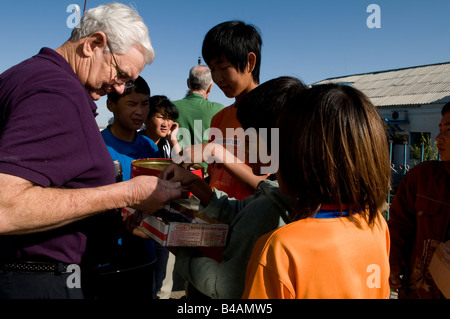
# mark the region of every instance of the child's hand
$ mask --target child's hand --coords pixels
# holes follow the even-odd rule
[[[171,126],[167,135],[167,139],[169,140],[173,139],[172,138],[176,140],[177,138],[178,131],[179,127],[179,124],[177,122],[173,122],[173,124]]]
[[[196,179],[200,178],[194,174],[189,170],[181,167],[175,163],[171,163],[165,170],[161,172],[159,177],[162,179],[168,180],[172,182],[180,182],[183,188],[189,188],[189,187]]]

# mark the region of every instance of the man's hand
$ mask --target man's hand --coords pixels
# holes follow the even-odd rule
[[[141,175],[126,181],[131,189],[132,198],[130,207],[137,209],[145,213],[152,213],[157,211],[162,208],[168,203],[179,198],[183,198],[184,194],[182,190],[181,183],[165,180],[152,176]]]

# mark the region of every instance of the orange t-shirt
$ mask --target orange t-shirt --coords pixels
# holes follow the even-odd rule
[[[214,116],[211,121],[210,142],[214,140],[218,143],[223,144],[226,149],[236,156],[241,161],[249,165],[247,160],[245,157],[245,137],[241,136],[244,134],[231,134],[238,128],[242,129],[241,125],[237,119],[237,109],[234,104],[223,109]],[[210,186],[227,193],[229,197],[240,199],[253,195],[254,192],[247,189],[243,185],[224,169],[223,165],[219,163],[208,164],[208,173],[210,176]],[[214,128],[218,130],[219,135],[214,135]]]
[[[388,227],[384,219],[380,214],[380,222],[370,229],[365,222],[360,220],[363,229],[358,228],[346,217],[324,219],[308,218],[291,223],[261,237],[255,245],[247,269],[245,288],[243,298],[260,299],[376,299],[390,298],[389,278],[389,249],[390,241]]]

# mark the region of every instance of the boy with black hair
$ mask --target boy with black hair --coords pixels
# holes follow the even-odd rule
[[[205,36],[202,48],[202,54],[204,59],[211,71],[213,80],[228,98],[235,98],[235,103],[216,114],[211,121],[210,141],[221,144],[236,157],[244,152],[237,150],[246,143],[239,135],[227,136],[227,129],[235,129],[242,128],[236,116],[236,113],[240,102],[245,95],[259,85],[262,39],[257,29],[253,25],[248,25],[241,21],[228,21],[213,27]],[[243,158],[234,159],[233,163],[220,159],[208,167],[208,173],[210,177],[210,186],[224,191],[231,197],[242,199],[252,194],[260,181],[267,177],[254,175],[247,161]],[[216,162],[224,162],[219,164]]]
[[[155,143],[148,137],[138,134],[137,131],[141,128],[145,121],[149,112],[149,103],[150,89],[145,81],[142,77],[138,77],[134,83],[134,87],[125,90],[124,94],[120,95],[115,92],[108,94],[107,105],[108,109],[114,114],[114,122],[101,132],[113,160],[120,160],[123,171],[123,180],[127,180],[131,178],[131,162],[136,159],[145,158],[159,158],[159,150]]]
[[[149,112],[149,103],[150,89],[146,81],[140,75],[133,83],[132,87],[125,89],[124,94],[112,93],[108,94],[107,107],[114,115],[114,122],[106,128],[101,133],[112,159],[121,162],[123,181],[131,179],[131,162],[136,159],[147,158],[160,158],[157,145],[146,136],[138,134],[137,130],[142,126]],[[126,298],[151,299],[154,273],[154,263],[156,259],[154,241],[150,239],[143,239],[131,234],[125,227],[125,222],[122,228],[117,231],[117,240],[111,244],[115,247],[114,253],[110,262],[97,268],[98,278],[98,283],[95,294],[97,299]]]

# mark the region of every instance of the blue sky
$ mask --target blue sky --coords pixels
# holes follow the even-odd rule
[[[256,26],[261,32],[263,40],[261,75],[261,82],[283,75],[296,76],[308,84],[332,77],[450,61],[450,25],[447,21],[450,10],[450,0],[322,0],[310,1],[288,0],[182,0],[135,0],[131,1],[118,1],[135,7],[148,26],[151,40],[157,55],[153,64],[145,68],[141,75],[150,83],[152,95],[163,94],[174,100],[184,97],[187,89],[186,80],[190,68],[196,64],[201,52],[202,41],[208,30],[217,24],[228,20],[239,19]],[[71,30],[67,25],[67,19],[71,13],[66,11],[69,4],[78,4],[83,10],[84,0],[17,1],[2,1],[0,12],[0,41],[1,45],[0,72],[37,53],[42,46],[57,48],[69,38]],[[381,28],[368,28],[366,20],[373,13],[365,11],[370,4],[376,4],[380,7]],[[105,99],[97,101],[100,114],[96,120],[103,127],[111,115],[105,106]],[[226,98],[218,88],[214,87],[209,99],[229,106],[234,100]],[[87,0],[87,9],[108,2]]]

